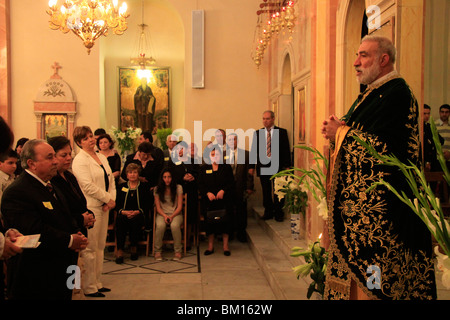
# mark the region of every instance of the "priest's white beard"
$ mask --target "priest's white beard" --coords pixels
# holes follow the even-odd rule
[[[358,67],[354,69],[359,72],[360,70],[361,74],[356,76],[357,81],[361,84],[366,85],[370,84],[371,83],[377,79],[381,72],[381,67],[377,62],[376,64],[375,60],[371,67],[366,68]]]

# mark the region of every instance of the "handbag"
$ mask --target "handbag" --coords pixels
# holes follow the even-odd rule
[[[217,224],[223,222],[225,218],[226,214],[226,209],[221,209],[217,210],[208,210],[207,213],[207,222],[213,224]]]

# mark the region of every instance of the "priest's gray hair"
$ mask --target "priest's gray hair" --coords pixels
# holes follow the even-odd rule
[[[27,161],[28,159],[35,160],[36,156],[35,149],[36,146],[43,143],[48,143],[44,140],[40,139],[31,139],[24,144],[20,157],[21,163],[21,165],[23,169],[28,169],[28,165]]]
[[[366,35],[361,41],[361,43],[365,41],[373,41],[378,43],[379,50],[380,54],[387,54],[389,57],[389,61],[393,64],[395,63],[396,57],[396,49],[392,42],[389,38],[382,36],[370,35]]]

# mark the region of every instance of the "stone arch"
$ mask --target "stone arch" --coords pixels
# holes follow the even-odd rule
[[[362,24],[365,11],[365,0],[342,0],[339,4],[337,12],[336,31],[336,115],[343,116],[348,110],[359,91],[359,85],[355,79],[353,64],[357,50],[359,46],[361,38]]]
[[[280,95],[278,100],[279,126],[286,129],[288,132],[291,151],[293,147],[295,126],[293,121],[295,112],[294,105],[294,97],[293,90],[292,77],[294,70],[292,48],[287,47],[281,56],[281,59],[279,63],[279,81]]]

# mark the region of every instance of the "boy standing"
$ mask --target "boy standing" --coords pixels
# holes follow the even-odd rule
[[[1,154],[0,155],[0,201],[1,203],[1,198],[4,190],[13,182],[15,177],[14,173],[16,169],[17,165],[18,155],[14,150],[10,150],[6,152]]]

